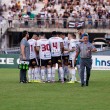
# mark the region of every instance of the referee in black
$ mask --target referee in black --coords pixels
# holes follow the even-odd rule
[[[92,61],[91,56],[92,58],[92,52],[93,52],[97,51],[95,47],[89,42],[89,36],[86,34],[85,34],[82,39],[83,39],[83,42],[77,45],[76,50],[76,55],[74,61],[75,64],[76,62],[76,60],[79,54],[80,54],[80,58],[81,56],[80,61],[80,70],[81,84],[82,88],[85,84],[87,87],[89,83],[90,73],[92,65]],[[87,78],[86,76],[86,82],[84,82],[84,71],[86,67],[86,72],[87,76],[86,74]]]

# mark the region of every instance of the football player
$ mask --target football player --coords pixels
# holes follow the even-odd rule
[[[37,41],[36,41],[38,38],[39,37],[35,34],[33,34],[32,38],[28,40],[28,42],[30,45],[30,60],[28,74],[28,82],[39,82],[39,77],[38,64],[38,60],[36,59],[37,55],[36,50]]]
[[[45,84],[46,80],[46,74],[45,70],[47,69],[47,81],[50,82],[51,82],[51,56],[50,47],[49,40],[45,38],[45,36],[43,32],[41,33],[40,34],[40,38],[37,42],[37,50],[39,51],[40,65],[41,71],[40,69],[41,74],[41,78],[42,82],[44,82]]]
[[[49,40],[51,49],[52,61],[52,81],[55,82],[55,69],[56,63],[58,63],[58,67],[61,78],[61,82],[64,83],[64,73],[62,65],[61,55],[64,49],[63,43],[63,39],[59,37],[56,36],[56,32],[54,32],[56,31],[52,32],[52,36]]]

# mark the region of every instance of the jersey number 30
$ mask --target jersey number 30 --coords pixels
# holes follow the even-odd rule
[[[46,51],[50,50],[50,48],[49,44],[42,44],[42,51]]]

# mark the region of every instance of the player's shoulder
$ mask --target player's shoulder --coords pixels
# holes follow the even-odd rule
[[[52,37],[48,39],[51,41],[55,41],[59,39],[59,37]]]
[[[53,37],[51,37],[50,36],[49,41],[51,41]]]
[[[75,39],[71,39],[70,41],[71,43],[75,43],[77,41]]]
[[[34,39],[29,39],[28,42],[36,42],[36,40]]]
[[[68,37],[65,37],[64,40],[67,41],[68,41]]]
[[[49,40],[47,39],[40,39],[39,42],[47,42]]]
[[[60,37],[57,37],[57,39],[61,42],[65,41]]]

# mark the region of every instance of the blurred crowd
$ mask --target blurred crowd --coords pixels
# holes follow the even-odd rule
[[[104,29],[109,23],[110,25],[110,1],[104,0],[10,0],[12,1],[8,4],[4,4],[0,5],[0,10],[4,11],[4,12],[8,11],[7,17],[0,14],[0,20],[1,22],[3,18],[9,19],[8,20],[10,28],[12,25],[13,19],[23,20],[25,26],[28,26],[29,22],[30,19],[34,20],[34,24],[35,24],[39,27],[43,27],[41,26],[48,27],[52,26],[55,27],[60,27],[65,28],[69,27],[69,22],[74,22],[72,23],[80,22],[84,22],[83,26],[87,25],[88,29],[89,28],[93,27],[98,28],[98,26],[103,26]],[[38,6],[39,2],[41,2],[44,4],[40,11],[38,13],[36,10],[41,7]],[[75,26],[77,26],[76,24]],[[21,24],[21,21],[20,22]]]

